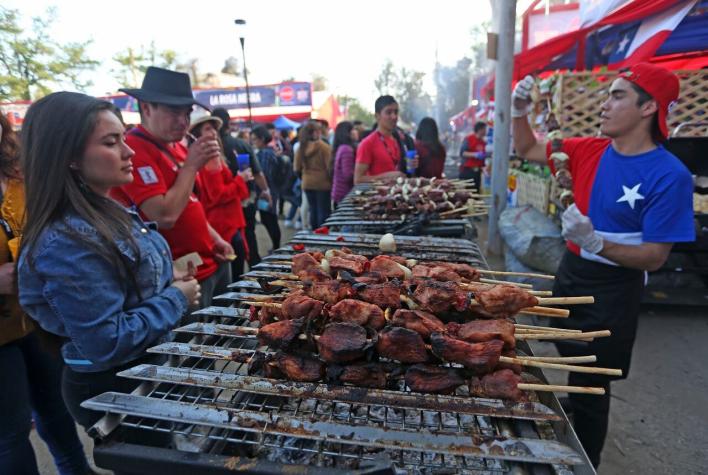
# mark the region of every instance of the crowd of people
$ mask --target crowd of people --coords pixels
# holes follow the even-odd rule
[[[0,223],[5,231],[0,233],[0,400],[6,413],[0,432],[0,473],[38,473],[29,436],[33,420],[61,475],[91,473],[74,423],[88,430],[102,415],[81,407],[82,401],[108,391],[132,392],[137,382],[115,376],[121,370],[142,363],[161,363],[162,356],[145,353],[146,348],[174,338],[170,330],[188,321],[193,310],[211,305],[213,296],[227,291],[227,285],[261,260],[255,230],[258,222],[265,227],[274,250],[281,246],[280,216],[286,226],[318,229],[356,183],[407,175],[441,177],[446,154],[433,119],[422,119],[415,140],[398,127],[398,104],[392,96],[382,96],[375,102],[376,122],[372,130],[358,122],[343,121],[332,132],[325,120],[309,120],[296,131],[283,131],[264,123],[237,131],[225,109],[210,110],[194,100],[188,74],[152,67],[148,69],[141,87],[122,91],[138,100],[141,123],[131,128],[124,124],[119,110],[109,102],[78,93],[57,92],[40,99],[29,108],[19,138],[1,113],[0,172]]]

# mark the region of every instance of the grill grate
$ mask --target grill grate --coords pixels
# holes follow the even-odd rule
[[[160,459],[163,463],[186,464],[176,455],[185,451],[211,457],[202,468],[222,467],[257,472],[253,461],[274,463],[264,473],[278,467],[295,471],[342,470],[377,473],[459,473],[484,474],[533,473],[538,469],[551,468],[551,473],[593,473],[574,438],[568,439],[568,422],[545,402],[515,403],[470,397],[461,393],[452,396],[420,395],[403,390],[366,390],[359,388],[271,380],[246,375],[246,362],[258,344],[253,335],[240,335],[238,328],[249,326],[248,310],[229,306],[213,306],[193,313],[201,321],[178,328],[176,334],[192,338],[188,343],[167,343],[148,350],[168,357],[167,365],[144,364],[121,372],[120,376],[144,381],[143,390],[130,394],[106,393],[85,402],[84,406],[121,416],[120,428],[168,435],[177,449],[173,460]],[[487,266],[476,245],[468,241],[430,238],[397,238],[401,256],[422,258],[439,254],[445,259]],[[345,245],[357,252],[375,253],[378,236],[343,235],[345,241],[336,241],[340,235],[321,236],[299,233],[292,242],[304,243],[308,250]],[[288,259],[294,251],[286,247],[277,251],[276,260]],[[238,302],[236,293],[228,293],[216,301],[227,303]],[[248,292],[259,293],[258,282],[242,281]],[[396,471],[376,471],[393,464]],[[107,440],[119,437],[116,430]]]

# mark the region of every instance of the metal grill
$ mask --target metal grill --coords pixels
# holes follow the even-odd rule
[[[221,306],[208,307],[193,314],[199,321],[177,328],[178,341],[155,346],[148,352],[168,357],[166,365],[143,364],[119,373],[123,377],[145,381],[133,394],[106,393],[85,402],[84,406],[111,414],[93,428],[107,440],[95,449],[96,462],[113,469],[142,471],[162,469],[187,473],[217,473],[235,470],[257,473],[292,471],[307,473],[334,473],[340,470],[361,473],[460,473],[485,474],[530,473],[593,473],[555,398],[548,392],[523,403],[469,397],[462,388],[452,396],[411,394],[402,383],[397,390],[377,390],[317,383],[296,383],[247,375],[246,363],[255,350],[262,351],[252,333],[242,329],[251,326],[247,309],[239,308],[240,301],[260,292],[259,283],[247,279],[233,284],[239,291],[217,297]],[[487,267],[475,243],[461,240],[410,237],[397,239],[400,254],[410,258],[436,257]],[[356,251],[374,254],[378,236],[357,234],[320,236],[299,232],[291,243],[305,244],[308,250],[346,245]],[[263,262],[261,268],[287,269],[283,264],[269,266],[268,262],[289,259],[294,251],[288,245]],[[154,449],[134,441],[145,435],[164,434],[165,440]],[[532,372],[530,378],[543,379],[541,372]]]

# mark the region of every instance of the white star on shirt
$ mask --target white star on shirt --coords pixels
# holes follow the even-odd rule
[[[619,42],[618,46],[617,53],[622,53],[625,49],[627,45],[629,42],[629,40],[627,36],[623,36],[621,41]]]
[[[617,201],[617,203],[626,202],[630,205],[631,209],[634,209],[635,203],[638,200],[643,200],[644,196],[638,193],[638,190],[641,185],[641,183],[631,188],[631,189],[623,185],[622,186],[624,194]]]

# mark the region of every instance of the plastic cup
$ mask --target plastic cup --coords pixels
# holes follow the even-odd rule
[[[410,150],[406,152],[406,170],[408,174],[412,174],[416,171],[416,167],[412,165],[418,153],[414,150]]]
[[[250,167],[250,155],[248,154],[237,154],[237,159],[238,167],[240,171],[243,171]]]

